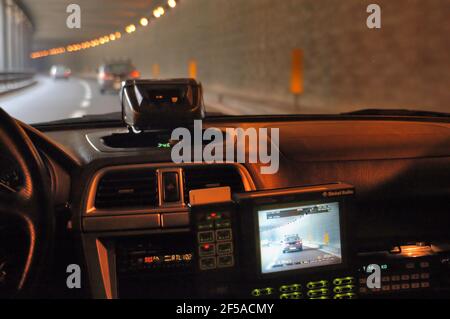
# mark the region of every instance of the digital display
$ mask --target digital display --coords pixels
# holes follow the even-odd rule
[[[190,252],[185,254],[181,254],[159,255],[148,255],[143,258],[143,263],[146,265],[156,267],[154,268],[163,267],[169,265],[188,265],[192,262],[193,256]]]
[[[260,207],[257,211],[261,273],[266,274],[342,264],[339,202],[332,203],[300,204],[295,204],[291,206],[279,208]]]

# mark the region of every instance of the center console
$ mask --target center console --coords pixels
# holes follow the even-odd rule
[[[439,296],[449,295],[450,289],[450,247],[434,243],[423,243],[399,246],[383,251],[358,251],[355,239],[351,237],[354,187],[337,182],[333,184],[263,191],[249,191],[232,195],[229,188],[215,188],[191,192],[190,204],[183,214],[161,214],[167,227],[152,231],[140,231],[112,232],[88,235],[94,238],[99,261],[94,271],[99,268],[107,298],[190,298],[321,299],[388,298]],[[183,216],[183,223],[175,222],[178,215]]]
[[[355,298],[358,290],[358,280],[355,268],[351,266],[351,258],[347,233],[346,216],[354,190],[350,185],[334,184],[321,186],[242,193],[236,195],[225,202],[206,202],[190,207],[190,228],[182,232],[116,240],[118,289],[119,297],[128,298],[142,296],[166,298],[273,298],[290,299]],[[222,190],[210,190],[217,193]]]

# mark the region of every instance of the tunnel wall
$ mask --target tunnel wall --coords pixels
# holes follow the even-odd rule
[[[28,17],[17,4],[15,0],[0,0],[0,72],[5,71],[28,71],[32,65],[27,57],[31,49],[31,41],[33,29],[32,23]]]
[[[197,61],[197,78],[203,82],[210,103],[246,103],[248,113],[281,112],[309,112],[318,113],[371,107],[388,108],[411,108],[450,111],[450,65],[448,36],[450,31],[448,0],[370,0],[281,0],[183,0],[177,8],[146,28],[140,28],[132,35],[96,48],[46,59],[44,67],[57,62],[67,63],[76,71],[92,75],[95,69],[102,61],[119,57],[130,58],[145,77],[152,77],[155,63],[159,68],[159,77],[188,77],[190,61]],[[304,92],[297,96],[290,92],[293,49],[302,49],[304,56]],[[369,3],[378,3],[382,8],[382,30],[369,30],[366,25],[366,8]],[[268,108],[260,108],[264,103]]]

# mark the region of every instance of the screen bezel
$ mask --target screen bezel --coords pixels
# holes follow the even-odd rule
[[[345,236],[345,217],[343,211],[345,207],[343,198],[330,198],[328,199],[296,199],[288,201],[280,201],[275,203],[265,204],[254,204],[252,213],[254,229],[254,243],[257,272],[257,276],[262,279],[281,278],[297,275],[311,274],[325,271],[329,271],[345,269],[348,267],[347,252],[347,240]],[[329,203],[338,203],[339,209],[339,230],[341,246],[341,263],[337,264],[319,266],[275,272],[267,273],[262,273],[261,252],[260,242],[259,221],[258,212],[262,210],[268,210],[272,209],[305,206],[316,204],[326,204]]]

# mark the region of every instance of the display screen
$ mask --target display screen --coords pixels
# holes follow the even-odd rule
[[[159,87],[147,88],[141,93],[146,104],[149,105],[159,107],[169,107],[182,106],[191,107],[195,106],[196,91],[192,87],[188,85],[179,85],[176,87]]]
[[[276,273],[281,272],[341,264],[342,260],[339,203],[335,202],[332,203],[294,204],[290,206],[276,207],[258,207],[257,213],[259,236],[260,262],[262,274]]]

